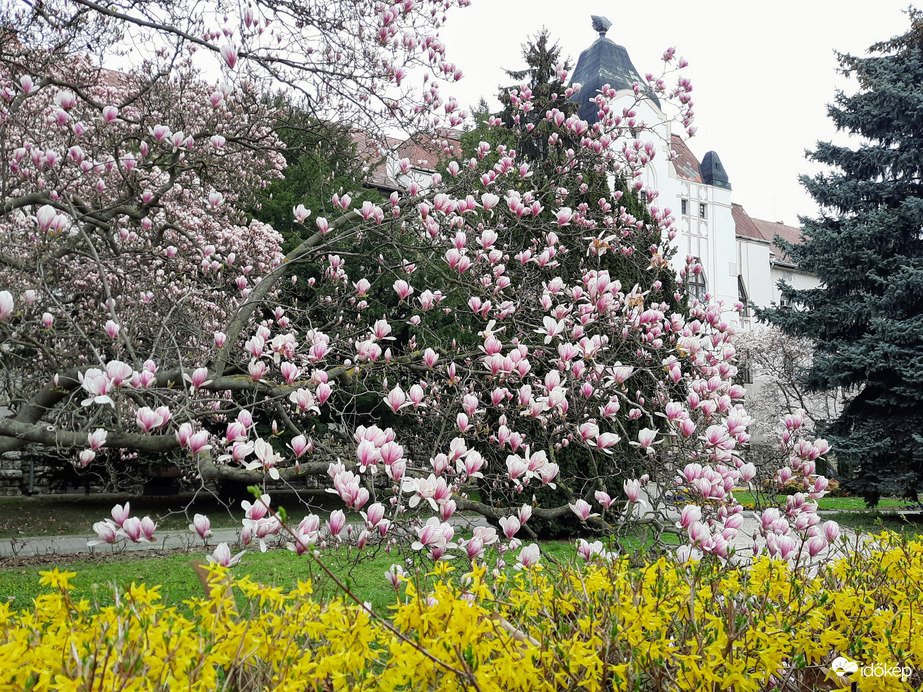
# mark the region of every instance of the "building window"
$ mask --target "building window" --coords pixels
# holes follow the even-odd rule
[[[738,371],[734,379],[734,383],[741,385],[748,385],[753,383],[751,370],[747,364],[741,363],[738,367]]]
[[[707,218],[707,205],[704,203],[700,203],[699,206],[699,214],[700,218],[705,219]]]
[[[743,309],[741,311],[741,316],[746,318],[750,317],[750,311],[749,300],[742,276],[738,275],[738,295],[739,302],[743,305]]]
[[[681,203],[681,214],[685,216],[686,215],[688,215],[688,200],[682,198]]]
[[[690,271],[688,279],[689,295],[701,303],[706,303],[707,283],[704,271],[698,258],[695,258],[694,267],[699,271]]]
[[[640,200],[643,204],[647,204],[648,200],[648,195],[646,191],[642,190],[641,192],[640,190]]]

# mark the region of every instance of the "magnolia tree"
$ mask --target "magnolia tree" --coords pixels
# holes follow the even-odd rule
[[[743,518],[732,491],[756,473],[736,452],[748,439],[733,334],[720,305],[688,303],[682,280],[670,271],[673,215],[656,204],[633,215],[641,173],[659,149],[636,136],[647,126],[608,87],[595,97],[601,120],[592,125],[552,108],[544,116],[549,155],[540,163],[521,162],[514,150],[482,141],[468,157],[447,149],[443,168],[425,187],[413,182],[380,206],[368,201],[353,209],[349,193],[333,196],[334,213],[321,216],[299,206],[292,215],[307,228],[303,242],[282,258],[274,231],[240,216],[238,203],[280,171],[262,103],[246,81],[210,89],[183,70],[164,84],[127,74],[102,80],[80,59],[59,60],[42,75],[24,69],[25,63],[52,65],[47,53],[22,44],[23,66],[7,66],[3,86],[5,175],[0,320],[6,397],[14,415],[0,421],[0,450],[34,443],[69,453],[80,468],[136,453],[173,454],[189,480],[205,483],[227,478],[257,485],[315,475],[365,521],[356,531],[338,509],[324,527],[316,514],[288,527],[291,549],[301,552],[329,540],[390,543],[404,537],[435,559],[461,551],[477,561],[492,544],[505,551],[539,522],[575,522],[602,535],[636,522],[689,537],[684,554],[711,553],[725,559]],[[803,477],[806,492],[761,523],[768,551],[786,558],[826,550],[828,541],[814,511],[826,481],[813,477],[813,464],[825,445],[799,440],[800,419],[792,418],[784,444],[791,461],[778,478]],[[152,539],[155,526],[120,507],[96,528],[101,542]],[[677,61],[668,50],[663,75],[636,89],[676,103],[680,121],[692,118],[687,79],[666,87]],[[406,3],[377,7],[367,45],[394,49],[390,26],[430,9]],[[244,542],[264,541],[283,527],[266,495],[245,507]],[[458,542],[450,519],[457,510],[475,511],[495,522]],[[221,51],[228,70],[261,59],[242,44]],[[510,102],[525,115],[534,107],[525,87]],[[206,539],[208,518],[196,517],[190,528]],[[531,545],[517,557],[527,567],[538,558]],[[234,559],[223,545],[213,558],[227,565]],[[452,101],[440,105],[442,117],[458,117]],[[514,127],[534,128],[529,118],[513,118]],[[626,261],[637,270],[621,281]],[[600,550],[583,543],[585,557]]]
[[[759,437],[772,437],[776,431],[772,428],[780,418],[799,410],[804,411],[807,423],[814,428],[821,427],[835,419],[842,409],[844,399],[843,392],[838,389],[819,391],[809,390],[802,382],[802,376],[813,360],[814,349],[810,341],[785,334],[776,326],[760,324],[740,334],[738,341],[738,349],[759,388],[759,393],[748,404],[748,410],[755,420],[755,425],[750,429]]]

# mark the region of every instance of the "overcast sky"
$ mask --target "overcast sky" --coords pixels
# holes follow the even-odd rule
[[[572,63],[597,37],[591,26],[590,14],[606,16],[613,24],[607,36],[625,47],[639,73],[660,73],[662,51],[671,46],[690,63],[684,72],[692,80],[697,132],[688,144],[700,160],[709,149],[717,151],[731,180],[734,201],[742,204],[751,216],[798,225],[797,215],[815,216],[816,206],[797,181],[798,175],[818,170],[803,157],[816,141],[836,138],[825,108],[839,87],[849,92],[855,84],[836,74],[835,51],[864,55],[871,44],[905,32],[907,0],[881,0],[871,3],[848,0],[777,0],[771,4],[723,0],[697,1],[649,0],[644,4],[595,0],[473,0],[470,7],[452,12],[441,34],[449,58],[465,71],[465,78],[447,89],[467,109],[484,96],[495,106],[496,86],[509,83],[501,68],[522,69],[521,44],[546,25]]]

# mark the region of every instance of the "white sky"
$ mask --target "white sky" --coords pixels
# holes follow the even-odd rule
[[[733,201],[742,204],[751,216],[798,225],[797,215],[815,216],[817,207],[798,182],[797,175],[817,170],[803,155],[819,140],[833,139],[836,134],[825,108],[833,99],[837,86],[850,93],[856,84],[836,74],[835,50],[863,56],[869,45],[903,33],[909,25],[903,12],[909,0],[881,0],[871,3],[848,0],[778,0],[774,2],[649,0],[644,4],[594,0],[473,0],[470,7],[452,11],[440,36],[447,47],[447,58],[463,69],[466,77],[446,89],[466,110],[484,96],[495,108],[497,85],[510,83],[501,69],[522,69],[521,44],[546,25],[574,66],[581,51],[597,39],[589,15],[605,15],[614,24],[606,35],[626,48],[638,72],[660,74],[663,50],[672,46],[690,63],[683,73],[692,81],[697,133],[688,144],[699,159],[710,149],[718,153],[733,185]]]

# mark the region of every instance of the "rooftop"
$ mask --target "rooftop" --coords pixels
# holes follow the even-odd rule
[[[626,49],[605,36],[610,24],[606,19],[599,17],[593,17],[593,26],[599,33],[597,40],[580,54],[571,79],[571,84],[579,83],[582,88],[577,98],[581,103],[577,116],[591,124],[598,121],[598,110],[593,100],[605,84],[617,90],[633,89],[633,83],[646,84],[632,63]],[[651,99],[660,107],[660,101],[652,95]]]

